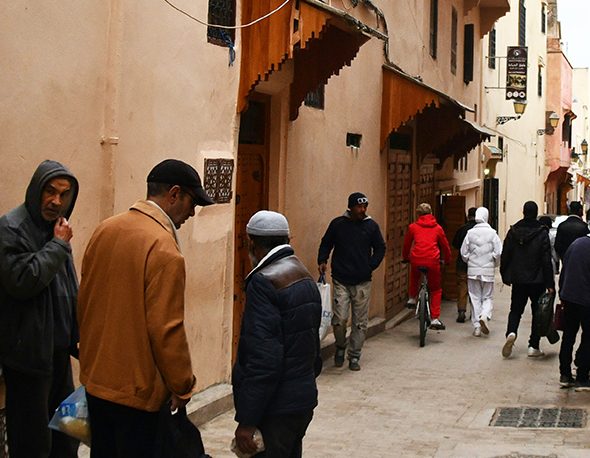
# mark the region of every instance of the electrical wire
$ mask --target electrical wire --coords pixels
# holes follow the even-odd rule
[[[265,15],[246,24],[237,25],[233,26],[229,26],[216,24],[210,24],[195,17],[171,3],[169,0],[162,0],[166,3],[171,7],[182,14],[204,26],[223,29],[239,29],[248,27],[253,25],[269,17],[277,12],[287,5],[291,0],[286,0],[279,6]]]

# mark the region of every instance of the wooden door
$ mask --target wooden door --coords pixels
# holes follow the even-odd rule
[[[460,195],[448,195],[442,197],[441,219],[440,223],[444,230],[449,243],[451,243],[457,231],[465,222],[466,209],[465,208],[465,197]],[[451,254],[452,252],[451,262],[445,266],[442,277],[443,297],[447,299],[454,300],[458,299],[458,293],[456,279],[456,260],[460,252],[451,246]]]
[[[405,233],[413,215],[412,208],[411,180],[412,174],[412,151],[398,150],[389,150],[388,163],[388,206],[387,223],[386,276],[385,282],[386,300],[385,311],[386,319],[390,319],[403,309],[407,300],[408,272],[407,264],[402,264],[402,250]]]
[[[235,243],[234,254],[234,294],[233,317],[232,361],[235,361],[245,303],[244,281],[251,268],[248,252],[248,240],[245,228],[250,217],[259,210],[268,208],[268,168],[269,146],[269,112],[270,98],[256,94],[250,99],[248,108],[241,116],[236,177]]]

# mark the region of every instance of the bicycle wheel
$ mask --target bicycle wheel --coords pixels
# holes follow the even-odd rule
[[[420,340],[420,347],[424,347],[426,334],[429,325],[428,314],[428,302],[426,293],[421,289],[419,293],[418,304],[418,309],[420,332],[419,336]]]

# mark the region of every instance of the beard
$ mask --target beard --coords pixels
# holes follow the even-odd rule
[[[248,254],[252,269],[253,269],[258,265],[259,261],[255,255],[254,255],[250,250]]]

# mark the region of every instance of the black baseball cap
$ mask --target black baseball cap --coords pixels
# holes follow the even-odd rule
[[[180,186],[186,188],[194,193],[194,197],[197,205],[204,206],[210,205],[215,203],[202,187],[201,181],[198,172],[190,165],[182,161],[174,159],[166,159],[155,166],[150,172],[147,177],[147,182],[171,184]]]

